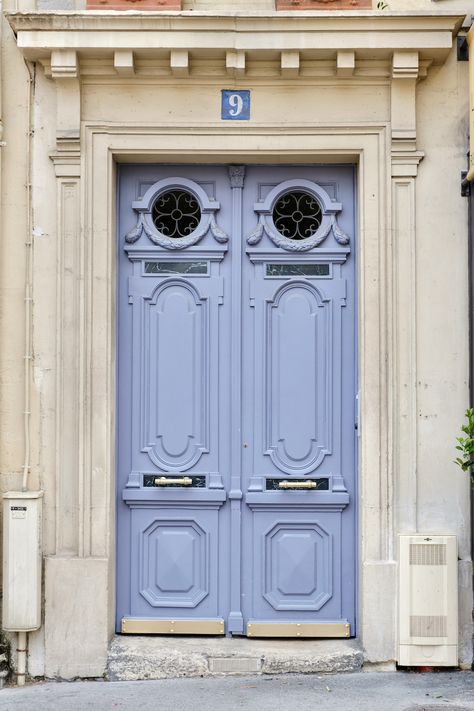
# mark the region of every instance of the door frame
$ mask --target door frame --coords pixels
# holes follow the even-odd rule
[[[122,129],[98,125],[85,125],[84,130],[83,170],[85,258],[84,347],[79,355],[88,395],[81,406],[86,427],[81,445],[85,461],[84,488],[95,502],[94,510],[88,500],[81,501],[89,552],[103,562],[102,572],[107,586],[107,609],[103,610],[105,637],[113,635],[115,619],[115,531],[116,345],[116,162],[185,163],[276,163],[294,164],[349,163],[357,165],[356,204],[358,245],[356,275],[358,290],[358,375],[361,421],[358,458],[359,490],[363,495],[364,506],[358,505],[358,600],[357,604],[358,632],[370,657],[390,656],[390,652],[380,652],[378,628],[372,620],[385,619],[384,649],[395,649],[395,616],[394,593],[396,589],[395,537],[392,504],[390,443],[392,422],[391,396],[387,385],[391,367],[392,296],[387,266],[390,262],[391,240],[385,238],[390,230],[388,191],[390,184],[387,126],[288,129],[285,136],[275,127],[248,129],[245,134],[216,127],[195,130],[134,128]],[[413,173],[418,157],[406,158],[407,172]],[[104,514],[99,520],[92,513],[98,509]]]

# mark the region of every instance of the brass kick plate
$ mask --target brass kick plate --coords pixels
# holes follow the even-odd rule
[[[304,638],[323,638],[350,637],[350,624],[345,622],[337,623],[265,623],[249,622],[247,625],[247,637],[288,637],[295,638],[299,637]]]
[[[175,620],[128,618],[122,618],[121,625],[121,632],[124,634],[154,634],[171,635],[175,634],[180,635],[224,635],[225,632],[223,619],[204,620]]]

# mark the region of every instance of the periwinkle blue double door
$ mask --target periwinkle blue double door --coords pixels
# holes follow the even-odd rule
[[[119,266],[118,291],[118,393],[117,630],[124,633],[209,634],[288,637],[350,636],[355,634],[356,541],[355,432],[356,403],[354,171],[352,166],[124,165],[119,168],[118,197]]]

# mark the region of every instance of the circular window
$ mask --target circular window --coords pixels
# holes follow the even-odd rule
[[[321,224],[322,216],[321,206],[317,200],[310,194],[302,191],[293,191],[285,194],[277,201],[273,209],[272,216],[274,225],[280,234],[289,239],[294,240],[303,240],[308,238],[315,234]]]
[[[189,236],[199,225],[201,217],[201,212],[198,201],[190,192],[183,190],[170,190],[159,195],[152,207],[152,217],[155,227],[164,235],[170,238],[181,238]]]

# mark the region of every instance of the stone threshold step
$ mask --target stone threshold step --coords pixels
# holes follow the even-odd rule
[[[363,664],[363,652],[358,640],[340,639],[308,640],[256,639],[250,640],[246,638],[122,636],[116,635],[111,642],[108,653],[108,678],[112,681],[125,681],[187,677],[202,677],[245,674],[322,673],[351,672],[360,670]]]

